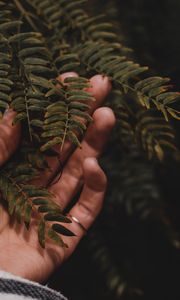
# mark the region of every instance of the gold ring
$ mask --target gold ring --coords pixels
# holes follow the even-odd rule
[[[81,223],[78,219],[70,214],[67,215],[76,223],[81,227],[82,230],[83,228],[83,232],[84,230],[86,234],[87,232],[87,230]]]

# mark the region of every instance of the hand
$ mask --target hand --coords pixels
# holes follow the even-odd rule
[[[83,186],[82,192],[78,201],[71,210],[70,214],[75,217],[88,229],[94,221],[101,209],[106,187],[106,176],[98,164],[97,160],[103,149],[113,126],[115,123],[115,118],[112,112],[109,108],[98,108],[110,90],[110,84],[107,78],[98,75],[91,78],[91,86],[90,90],[96,99],[96,103],[92,105],[91,112],[93,115],[94,122],[90,125],[82,142],[82,149],[76,149],[69,158],[65,166],[60,180],[49,188],[57,196],[57,200],[61,207],[65,208],[79,189]],[[0,213],[0,269],[28,279],[41,282],[46,280],[57,267],[71,255],[84,234],[84,230],[75,221],[65,226],[75,233],[76,237],[63,237],[64,242],[68,244],[68,248],[62,248],[50,242],[46,242],[46,248],[42,249],[39,245],[35,226],[31,224],[29,231],[23,226],[11,221],[6,210],[2,205]],[[6,161],[14,151],[18,145],[20,134],[20,125],[12,126],[12,121],[15,113],[9,110],[4,116],[0,124],[0,166]],[[52,177],[52,173],[46,172],[41,177],[41,181],[37,181],[36,184],[44,185]],[[54,173],[55,173],[58,166],[56,160],[49,159],[50,166]],[[62,160],[67,160],[67,154],[72,151],[70,146],[66,144],[66,149],[62,156]],[[61,75],[61,80],[68,76],[74,76],[74,73]]]

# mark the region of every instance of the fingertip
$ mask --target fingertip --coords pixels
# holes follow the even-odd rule
[[[93,84],[95,84],[99,85],[109,92],[110,92],[110,91],[112,87],[111,83],[108,77],[106,76],[102,76],[104,75],[96,74],[98,75],[94,75],[90,80]]]
[[[58,76],[58,80],[64,82],[65,79],[71,77],[78,77],[78,74],[75,72],[68,72],[64,73]]]
[[[15,117],[16,113],[16,112],[11,109],[6,109],[3,115],[3,122],[4,120],[7,121],[11,120]]]
[[[98,102],[99,102],[103,101],[106,96],[108,95],[111,90],[111,83],[108,77],[106,76],[98,75],[94,75],[90,80],[91,86],[90,91],[94,96]]]
[[[13,126],[13,120],[16,115],[16,112],[12,111],[14,110],[8,109],[3,116],[2,120],[0,124],[0,141],[1,145],[0,146],[0,166],[6,162],[16,149],[20,140],[20,132],[21,132],[20,128],[20,124],[17,124]]]
[[[4,113],[2,120],[2,123],[6,125],[11,128],[13,129],[11,129],[13,133],[14,135],[15,133],[15,137],[17,133],[17,137],[19,135],[20,127],[20,123],[18,123],[15,125],[13,125],[13,122],[14,118],[16,115],[17,114],[13,109],[9,108],[10,109],[7,109]]]
[[[106,131],[107,132],[111,131],[113,127],[114,127],[116,123],[116,119],[113,110],[108,107],[103,107],[96,109],[96,110],[93,115],[94,123],[95,125],[96,123],[96,129],[100,132]]]

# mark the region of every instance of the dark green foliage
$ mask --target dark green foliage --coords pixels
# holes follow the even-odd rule
[[[90,116],[86,112],[89,108],[89,104],[81,103],[86,101],[88,102],[94,100],[94,99],[90,93],[83,91],[86,88],[90,87],[87,79],[79,77],[77,78],[67,78],[64,83],[64,89],[60,90],[60,91],[56,88],[51,89],[45,96],[48,98],[50,96],[55,96],[56,98],[54,102],[48,106],[45,115],[45,120],[44,120],[42,137],[51,139],[45,143],[41,148],[42,151],[45,151],[51,148],[57,144],[61,145],[61,151],[63,148],[65,140],[68,140],[77,146],[81,146],[78,138],[77,133],[82,136],[85,131],[87,127],[84,122],[92,120]]]
[[[65,235],[71,235],[69,231],[59,224],[55,224],[55,229],[50,230],[46,223],[54,221],[62,223],[70,222],[69,219],[64,217],[59,207],[53,203],[52,196],[48,192],[33,185],[29,185],[29,181],[36,178],[39,174],[39,170],[44,171],[48,166],[45,159],[39,150],[46,151],[58,144],[63,151],[64,142],[68,139],[77,146],[80,146],[80,140],[87,127],[84,124],[92,120],[86,111],[89,109],[89,101],[94,100],[91,94],[83,90],[89,87],[89,81],[82,77],[69,79],[63,84],[58,82],[57,78],[58,74],[72,69],[79,65],[79,62],[72,62],[73,59],[77,61],[77,55],[73,54],[59,53],[57,57],[49,49],[51,41],[46,40],[44,28],[41,33],[37,31],[37,25],[43,26],[43,22],[39,21],[34,23],[30,7],[25,5],[19,1],[12,1],[7,5],[3,0],[0,4],[1,11],[0,28],[0,48],[1,52],[0,61],[0,107],[2,112],[9,107],[14,109],[17,113],[13,123],[22,122],[23,132],[23,144],[21,148],[24,157],[24,161],[16,156],[12,158],[12,163],[8,163],[1,169],[1,190],[4,198],[8,201],[9,207],[9,213],[17,217],[18,222],[24,221],[27,228],[29,228],[32,212],[36,212],[39,216],[38,235],[41,246],[45,248],[45,242],[46,232],[57,243],[62,246],[63,242],[60,237],[56,237],[56,231]],[[57,27],[53,22],[55,39],[53,42],[59,41],[56,37]],[[49,23],[59,17],[59,14],[54,18],[48,17]],[[41,2],[39,6],[45,9]],[[52,8],[49,12],[54,13]],[[60,51],[59,47],[55,52]],[[34,6],[38,8],[37,3]],[[48,216],[46,219],[46,212]],[[46,35],[49,36],[50,32]]]
[[[158,184],[167,162],[175,164],[180,158],[176,140],[176,133],[173,127],[174,122],[180,120],[179,103],[180,95],[169,82],[170,78],[158,76],[147,68],[134,61],[135,54],[123,44],[131,44],[128,36],[124,36],[119,23],[120,8],[118,0],[99,0],[95,1],[79,0],[12,0],[10,1],[0,1],[0,110],[2,114],[9,107],[18,112],[13,123],[22,122],[22,143],[18,152],[0,169],[0,189],[2,196],[8,203],[8,210],[11,217],[15,217],[19,223],[24,222],[27,229],[31,226],[31,221],[35,215],[38,236],[40,244],[44,249],[47,238],[62,247],[67,247],[61,236],[65,235],[70,237],[75,234],[65,227],[71,220],[63,214],[61,208],[57,205],[53,195],[43,187],[38,187],[31,183],[32,179],[38,178],[42,171],[49,170],[45,155],[54,155],[58,160],[64,148],[64,144],[67,140],[79,147],[88,125],[92,120],[89,114],[89,107],[94,98],[87,90],[90,86],[88,78],[97,73],[108,76],[112,82],[113,90],[106,103],[114,110],[117,118],[117,125],[102,161],[110,182],[103,212],[95,227],[86,242],[90,257],[97,267],[99,274],[103,275],[102,284],[106,291],[101,293],[98,299],[147,299],[144,277],[149,278],[139,261],[146,246],[143,239],[151,227],[155,228],[153,232],[154,240],[166,239],[166,247],[179,247],[179,237],[169,211],[173,206],[163,195],[162,188]],[[67,78],[63,84],[57,77],[67,71],[77,71],[80,77]],[[59,154],[52,150],[54,146],[59,146]],[[143,64],[152,60],[142,59]],[[130,5],[127,14],[131,16]],[[134,7],[138,1],[132,0]],[[136,7],[137,16],[140,9]],[[132,253],[129,249],[133,249],[136,254]],[[143,50],[139,50],[141,57]],[[145,32],[144,37],[148,36]],[[159,173],[154,172],[158,169]]]
[[[53,226],[52,222],[68,223],[71,222],[68,218],[64,217],[60,208],[57,204],[53,201],[54,195],[49,192],[45,189],[31,185],[28,182],[32,179],[36,178],[38,174],[36,169],[34,169],[32,165],[24,163],[23,165],[22,160],[18,165],[14,163],[10,163],[2,169],[0,176],[0,182],[2,197],[8,201],[8,209],[10,216],[15,216],[19,223],[24,222],[28,230],[31,222],[32,214],[35,214],[35,218],[40,219],[38,222],[38,235],[40,244],[44,249],[45,245],[46,228],[47,226],[47,230],[53,229],[54,224]],[[66,229],[61,225],[64,234],[66,233]],[[61,240],[61,245],[63,245],[63,242],[59,236],[59,240]],[[69,230],[67,232],[69,235]]]

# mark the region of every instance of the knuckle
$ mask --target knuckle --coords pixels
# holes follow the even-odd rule
[[[86,206],[86,203],[82,201],[83,202],[80,202],[78,203],[79,209],[80,212],[83,217],[84,218],[86,218],[90,219],[88,218],[94,219],[96,216],[96,209],[94,209],[90,208],[87,204]]]

